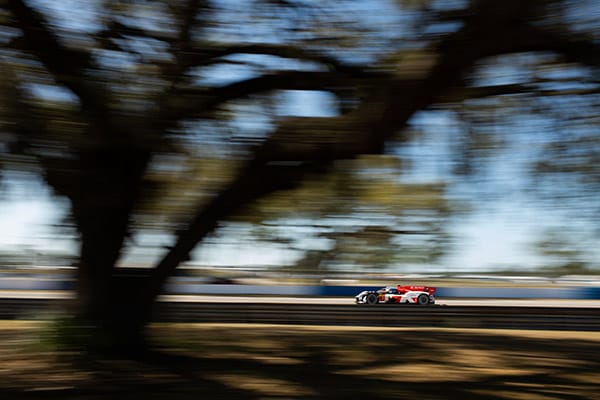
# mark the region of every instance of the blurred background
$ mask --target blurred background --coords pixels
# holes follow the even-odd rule
[[[596,0],[10,0],[0,0],[0,398],[121,398],[186,399],[202,395],[217,399],[347,398],[598,399],[600,339],[600,200],[600,8]],[[402,283],[437,287],[438,304],[418,307],[354,305],[353,296],[364,289]],[[498,301],[502,297],[538,298],[518,304]],[[200,295],[159,297],[166,292]]]
[[[372,274],[436,273],[527,274],[550,276],[598,274],[600,204],[598,200],[600,143],[598,60],[598,8],[594,1],[534,1],[526,7],[513,0],[502,6],[486,1],[382,0],[325,2],[313,1],[52,1],[2,1],[0,28],[2,81],[0,95],[0,269],[76,266],[95,230],[122,238],[111,245],[117,254],[107,262],[119,266],[152,267],[161,261],[202,209],[207,208],[258,160],[271,168],[254,173],[261,178],[227,210],[213,211],[210,227],[180,264],[206,276],[355,277]],[[127,226],[90,228],[89,214],[118,219]],[[525,27],[540,34],[534,40],[510,33],[525,31]]]

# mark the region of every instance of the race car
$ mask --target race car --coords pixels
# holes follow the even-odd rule
[[[436,288],[424,286],[406,286],[398,285],[385,287],[376,291],[363,291],[354,297],[357,304],[367,304],[372,305],[382,303],[417,304],[422,305],[435,304],[435,296]]]

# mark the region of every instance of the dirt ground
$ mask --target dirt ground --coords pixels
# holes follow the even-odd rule
[[[40,322],[0,321],[0,399],[199,399],[409,399],[600,399],[600,333],[535,331],[451,329],[335,328],[263,325],[156,324],[151,327],[152,339],[161,352],[143,361],[89,358],[63,351],[57,352],[47,335],[47,326]]]

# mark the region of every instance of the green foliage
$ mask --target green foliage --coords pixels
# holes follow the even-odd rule
[[[97,332],[91,324],[83,324],[80,320],[68,315],[62,315],[56,317],[50,321],[45,329],[40,345],[50,351],[68,354],[81,354],[94,345],[103,342],[106,344],[109,341],[98,338]]]
[[[264,221],[270,221],[270,226],[263,226],[260,230],[261,240],[279,243],[284,242],[293,249],[297,246],[306,250],[306,255],[291,268],[295,271],[329,273],[339,270],[379,270],[407,263],[418,263],[433,262],[443,255],[449,242],[448,234],[444,230],[444,221],[453,208],[445,197],[445,185],[441,183],[411,184],[404,183],[398,178],[402,173],[402,162],[398,157],[369,155],[337,163],[329,173],[307,179],[296,189],[278,192],[264,198],[237,215],[235,220],[259,224]],[[277,221],[284,225],[289,219],[299,221],[295,228],[304,226],[305,236],[315,238],[317,247],[306,248],[301,239],[287,239],[277,227]],[[320,249],[325,240],[328,249]],[[351,224],[339,223],[348,220]]]
[[[596,274],[598,271],[593,270],[588,267],[586,263],[574,261],[560,265],[552,267],[545,267],[541,268],[540,272],[545,276],[552,277],[558,277],[568,275],[583,275]]]

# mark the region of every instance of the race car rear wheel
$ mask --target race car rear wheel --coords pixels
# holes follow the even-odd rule
[[[371,293],[366,296],[366,303],[372,305],[377,303],[378,297],[376,294],[372,293]]]
[[[417,300],[419,305],[425,305],[429,304],[429,298],[426,294],[423,294],[419,295]]]

